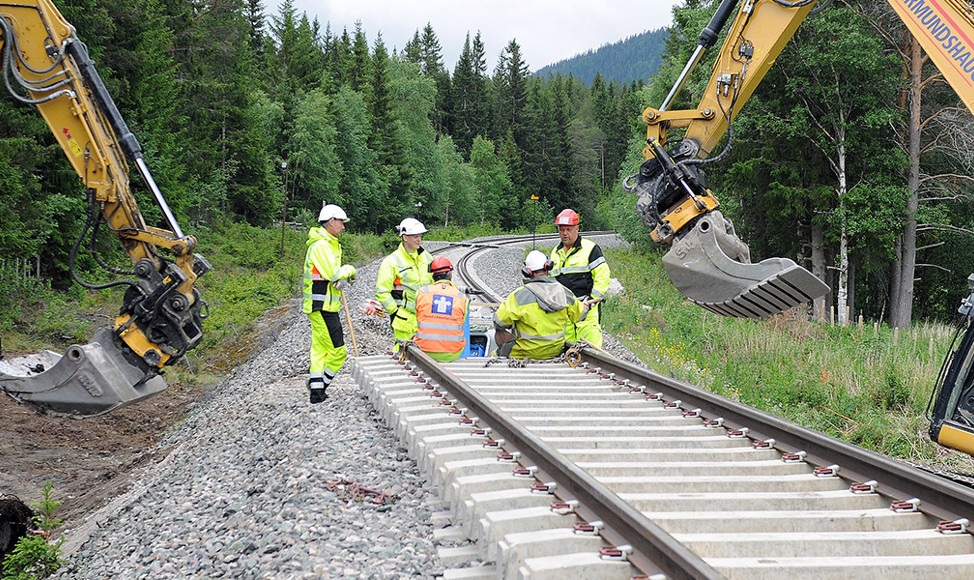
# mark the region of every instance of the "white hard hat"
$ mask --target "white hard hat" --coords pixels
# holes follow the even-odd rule
[[[327,222],[333,219],[338,219],[344,221],[350,221],[344,210],[335,204],[324,204],[319,214],[318,219],[319,222]]]
[[[532,272],[543,270],[550,270],[552,266],[547,256],[542,252],[538,250],[532,250],[526,257],[524,261],[524,268]]]
[[[397,235],[401,236],[406,235],[413,235],[425,233],[428,231],[424,225],[418,220],[410,217],[402,220],[396,229]]]

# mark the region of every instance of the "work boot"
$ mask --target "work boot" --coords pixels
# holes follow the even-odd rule
[[[308,383],[310,395],[310,403],[313,404],[321,403],[327,399],[326,387],[323,381],[313,381]]]

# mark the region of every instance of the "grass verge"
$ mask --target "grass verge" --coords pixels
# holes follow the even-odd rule
[[[612,273],[626,289],[607,304],[603,320],[606,331],[614,335],[657,372],[694,384],[715,393],[866,448],[906,460],[974,473],[972,458],[931,443],[926,434],[928,425],[924,413],[953,331],[947,324],[921,323],[902,333],[883,325],[866,324],[837,327],[790,312],[764,320],[735,319],[717,316],[690,303],[672,286],[657,254],[628,250],[606,250]]]

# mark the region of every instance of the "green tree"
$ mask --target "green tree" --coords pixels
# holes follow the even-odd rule
[[[895,65],[895,61],[885,54],[879,41],[862,18],[846,8],[834,7],[816,18],[807,19],[785,51],[789,64],[781,69],[786,78],[785,89],[798,97],[799,105],[791,118],[827,162],[834,177],[835,198],[827,222],[838,245],[836,304],[839,322],[847,322],[847,307],[853,304],[848,295],[850,285],[855,279],[849,277],[849,252],[872,240],[878,243],[873,252],[888,259],[893,240],[889,239],[890,230],[898,230],[904,206],[904,190],[889,183],[888,175],[895,175],[903,165],[904,158],[896,153],[884,130],[898,117],[892,96],[896,94],[895,80],[888,73]],[[858,85],[858,91],[845,90]],[[882,203],[869,203],[882,198]]]
[[[335,151],[340,161],[342,169],[339,191],[346,204],[345,208],[350,217],[356,220],[355,228],[359,231],[373,231],[381,234],[383,223],[388,224],[390,218],[384,208],[384,202],[388,198],[389,184],[383,180],[383,174],[377,167],[378,154],[369,146],[370,139],[375,133],[372,128],[370,112],[363,96],[345,86],[334,96],[335,142]]]
[[[475,218],[482,225],[490,224],[499,225],[503,215],[502,211],[508,208],[506,201],[512,198],[512,184],[507,172],[507,168],[498,158],[494,150],[494,145],[489,139],[479,136],[474,139],[471,150],[470,163],[474,173],[474,183],[476,187],[477,194],[474,205],[476,212]]]
[[[336,92],[340,87],[348,82],[347,75],[352,58],[351,38],[348,34],[347,30],[343,30],[341,35],[333,35],[327,28],[323,42],[325,62],[324,72],[328,80],[328,88],[330,92]]]
[[[572,146],[567,133],[569,125],[560,76],[547,85],[534,78],[529,83],[528,94],[521,122],[522,143],[518,143],[522,151],[523,188],[519,194],[523,196],[537,195],[553,207],[567,207],[575,205],[576,199],[573,181]]]
[[[48,482],[43,485],[43,500],[30,506],[38,514],[31,519],[36,532],[20,538],[12,551],[2,561],[2,580],[39,580],[53,575],[63,564],[60,552],[64,537],[51,544],[51,536],[54,530],[62,524],[61,520],[54,517],[54,513],[62,503],[52,498],[53,483]]]
[[[258,58],[258,60],[262,60],[264,53],[267,49],[267,38],[264,28],[266,23],[264,14],[262,0],[247,0],[247,18],[250,25],[250,32],[249,37],[251,49]]]
[[[383,130],[394,154],[383,160],[383,169],[387,171],[390,186],[389,197],[384,204],[389,212],[385,222],[390,226],[406,216],[438,218],[444,192],[440,165],[436,161],[435,132],[430,122],[430,112],[434,106],[436,89],[432,80],[419,74],[416,64],[390,62],[390,74],[389,87],[391,98],[393,123]]]
[[[179,108],[186,120],[179,135],[180,151],[188,169],[190,183],[202,190],[202,185],[217,175],[226,181],[226,196],[223,206],[214,203],[204,205],[209,212],[238,215],[254,223],[266,223],[277,217],[281,197],[268,194],[279,190],[272,157],[268,149],[269,141],[260,129],[263,121],[255,102],[253,73],[254,59],[248,42],[250,25],[243,0],[231,0],[215,4],[204,11],[193,5],[169,5],[170,26],[176,33],[173,48],[179,70],[185,81],[180,83]]]
[[[450,136],[441,136],[437,141],[437,151],[438,163],[441,168],[445,189],[442,201],[442,222],[445,227],[452,224],[459,225],[465,225],[470,223],[474,220],[473,202],[476,198],[476,188],[474,182],[474,169],[468,164],[464,163],[462,155],[458,152]]]
[[[524,121],[525,110],[527,103],[527,87],[530,70],[521,55],[521,50],[516,41],[512,39],[501,53],[493,78],[493,106],[494,126],[492,134],[495,141],[510,132],[516,144],[521,148],[525,146]]]
[[[356,21],[353,39],[351,57],[345,78],[352,89],[368,95],[373,74],[373,64],[366,36],[362,28],[361,21]]]
[[[484,48],[478,31],[472,46],[469,33],[467,34],[461,54],[455,67],[451,86],[449,124],[450,133],[458,149],[468,158],[474,138],[479,135],[484,136],[489,135],[490,121],[489,113],[490,107],[486,69],[483,52]]]
[[[974,198],[974,130],[974,119],[952,89],[944,82],[941,74],[889,5],[882,3],[860,3],[854,6],[898,57],[904,79],[899,106],[903,112],[904,125],[897,142],[908,159],[904,174],[908,194],[902,228],[895,243],[895,257],[889,271],[889,324],[898,328],[908,328],[912,323],[914,305],[928,304],[931,292],[940,298],[942,286],[947,286],[951,308],[966,292],[966,286],[958,282],[974,268],[974,258],[964,259],[970,253],[955,253],[953,259],[933,261],[919,259],[945,243],[953,249],[974,235],[974,223],[963,217],[971,215],[971,203]],[[949,264],[947,270],[937,264]]]
[[[313,212],[321,208],[322,202],[345,206],[347,201],[340,188],[344,172],[336,148],[337,132],[329,98],[322,89],[314,89],[296,106],[290,148],[290,172],[292,176],[295,205]]]

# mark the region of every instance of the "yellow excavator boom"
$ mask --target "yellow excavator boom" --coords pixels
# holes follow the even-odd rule
[[[0,69],[6,89],[16,101],[37,107],[85,187],[90,210],[85,232],[95,236],[101,223],[112,231],[131,261],[130,279],[108,284],[127,286],[121,310],[112,327],[99,331],[89,344],[71,346],[64,357],[49,352],[20,361],[4,361],[0,369],[0,387],[15,399],[43,410],[85,416],[103,413],[161,391],[166,385],[160,374],[163,367],[171,364],[200,342],[206,307],[194,285],[211,267],[196,251],[197,239],[184,235],[144,161],[138,140],[129,130],[76,32],[50,0],[0,1]],[[149,227],[140,212],[129,182],[129,162],[134,164],[167,221],[168,228]],[[84,285],[94,290],[102,286]]]
[[[800,24],[815,8],[816,0],[723,0],[706,28],[700,34],[699,44],[660,108],[647,108],[642,115],[648,127],[644,159],[639,173],[627,179],[626,187],[640,196],[636,206],[656,242],[671,247],[662,260],[674,284],[694,303],[722,315],[757,318],[768,316],[827,294],[828,287],[805,269],[782,257],[751,264],[748,247],[736,236],[732,223],[721,215],[717,199],[708,188],[699,161],[708,157]],[[961,0],[888,0],[889,4],[972,113],[974,109],[974,13],[970,4]],[[974,293],[960,305],[964,321],[944,365],[928,409],[931,438],[940,444],[974,455]],[[670,105],[706,49],[715,44],[722,28],[733,17],[704,95],[696,110],[670,110]],[[676,146],[666,150],[668,129],[681,128],[685,134]],[[968,281],[974,291],[974,273]]]
[[[969,3],[958,0],[888,0],[894,10],[970,111],[974,114],[974,11]]]
[[[638,194],[637,209],[656,243],[671,247],[663,261],[673,283],[691,301],[721,315],[756,318],[769,316],[828,294],[829,286],[788,258],[772,258],[752,265],[748,247],[737,237],[732,223],[722,215],[717,197],[707,188],[705,175],[700,166],[720,140],[802,22],[820,4],[813,0],[723,0],[700,35],[698,45],[660,108],[647,108],[642,115],[648,129],[641,170],[626,180],[625,189]],[[970,5],[960,0],[887,0],[969,108],[974,112],[974,22]],[[727,32],[702,98],[695,109],[671,110],[670,106],[706,50],[714,45],[728,21]],[[676,145],[667,150],[668,130],[683,129],[683,135]]]

